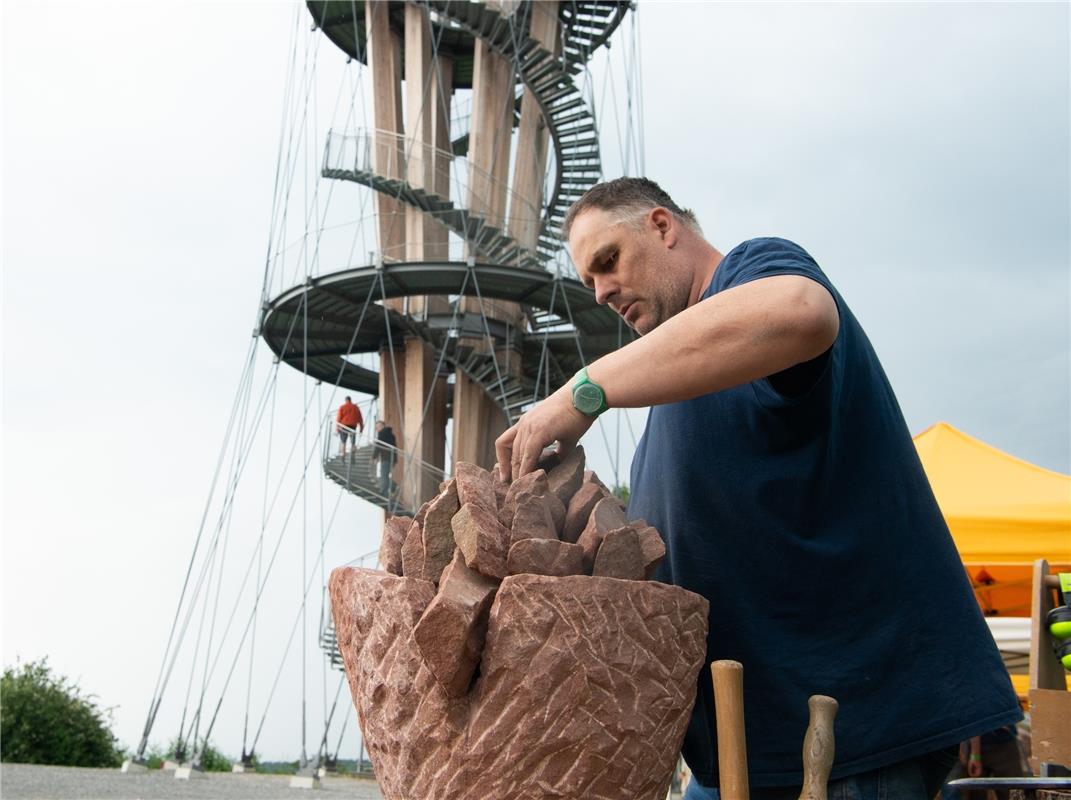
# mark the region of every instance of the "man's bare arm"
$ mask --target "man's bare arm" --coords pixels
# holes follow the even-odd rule
[[[589,378],[603,387],[610,407],[642,407],[686,400],[765,377],[821,355],[834,343],[839,329],[839,317],[834,299],[823,286],[803,276],[785,275],[759,279],[719,293],[675,315],[647,335],[592,363],[588,369]],[[495,442],[501,468],[515,477],[531,472],[544,448],[556,441],[569,450],[591,425],[591,419],[572,408],[571,387],[566,385],[530,411]]]

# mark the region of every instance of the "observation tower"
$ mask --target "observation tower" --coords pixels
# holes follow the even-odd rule
[[[631,340],[632,333],[580,283],[559,235],[569,205],[608,173],[643,174],[640,73],[634,5],[618,0],[465,1],[443,0],[310,0],[297,11],[288,60],[267,258],[251,339],[213,481],[181,590],[136,757],[143,760],[159,715],[177,760],[196,764],[210,741],[233,753],[241,729],[241,761],[250,768],[274,700],[300,701],[300,761],[311,769],[337,761],[348,713],[336,713],[344,682],[329,609],[326,574],[340,559],[329,550],[338,508],[373,505],[386,514],[413,514],[461,460],[492,467],[495,439],[528,408],[569,380],[583,365]],[[334,408],[346,393],[362,408],[366,425],[350,454],[337,454]],[[626,412],[614,411],[599,419],[588,459],[601,444],[616,481],[623,421],[635,441]],[[309,652],[322,647],[323,715],[310,700]],[[373,420],[390,425],[398,443],[390,449],[374,442]],[[394,469],[386,486],[372,463],[376,453],[389,453]],[[332,112],[322,88],[331,69],[340,73]],[[279,622],[281,605],[296,599],[287,639]],[[355,558],[351,547],[342,560],[375,567],[376,551]],[[286,684],[299,650],[300,688]],[[319,624],[307,619],[319,592]],[[617,145],[607,169],[606,140]]]

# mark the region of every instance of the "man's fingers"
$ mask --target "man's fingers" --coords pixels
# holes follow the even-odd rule
[[[538,462],[543,451],[544,445],[540,437],[533,435],[528,435],[524,441],[521,450],[520,470],[519,474],[524,475],[536,469]]]
[[[517,431],[517,425],[514,425],[505,432],[497,439],[495,444],[497,459],[502,475],[502,479],[508,483],[512,481],[512,451]]]

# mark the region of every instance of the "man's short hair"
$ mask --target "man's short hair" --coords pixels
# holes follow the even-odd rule
[[[346,402],[350,402],[351,401],[351,397],[349,396],[345,396],[345,400]]]
[[[568,210],[562,228],[562,238],[568,239],[572,224],[583,211],[594,208],[614,213],[618,222],[633,221],[636,217],[644,216],[653,208],[664,207],[682,222],[696,232],[701,234],[701,229],[693,211],[681,207],[655,182],[647,178],[622,177],[613,180],[597,184],[585,192]]]

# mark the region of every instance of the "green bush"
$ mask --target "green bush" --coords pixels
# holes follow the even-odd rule
[[[612,491],[613,495],[623,502],[627,504],[630,498],[630,491],[628,485],[617,485]]]
[[[99,709],[92,695],[83,695],[80,689],[64,677],[52,674],[46,658],[4,670],[0,683],[0,760],[7,762],[93,767],[116,767],[121,765],[123,754],[111,730],[111,711]]]
[[[204,771],[209,772],[230,772],[232,768],[232,762],[223,755],[210,744],[206,744],[201,755],[201,766]]]

